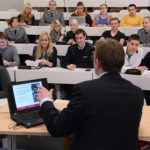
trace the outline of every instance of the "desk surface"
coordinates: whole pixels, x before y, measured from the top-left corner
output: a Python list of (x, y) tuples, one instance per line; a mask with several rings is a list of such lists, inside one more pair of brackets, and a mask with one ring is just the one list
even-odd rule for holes
[[(45, 125), (41, 125), (31, 128), (27, 129), (23, 127), (15, 130), (13, 128), (9, 129), (8, 126), (9, 125), (15, 125), (15, 122), (10, 119), (10, 116), (8, 110), (8, 106), (7, 104), (2, 108), (0, 110), (0, 118), (1, 122), (0, 127), (0, 134), (23, 135), (27, 135), (44, 136), (49, 136), (49, 133), (48, 133), (46, 128)], [(143, 108), (143, 112), (139, 129), (139, 139), (141, 140), (150, 141), (150, 116), (149, 118), (150, 110), (150, 106), (144, 106)], [(67, 102), (63, 103), (59, 102), (61, 103), (54, 103), (56, 107), (57, 108), (61, 110), (67, 106)]]
[[(9, 108), (8, 110), (8, 106), (7, 104), (2, 108), (0, 110), (0, 118), (1, 122), (0, 129), (0, 134), (15, 135), (30, 135), (45, 136), (49, 136), (49, 134), (44, 124), (31, 128), (28, 129), (21, 126), (20, 128), (20, 126), (16, 127), (16, 129), (13, 128), (9, 129), (9, 125), (11, 127), (15, 125), (16, 123), (12, 120), (10, 119)], [(65, 101), (64, 103), (60, 102), (56, 103), (53, 104), (55, 105), (57, 109), (61, 110), (66, 107), (68, 103)]]
[(74, 70), (70, 70), (62, 68), (52, 67), (54, 68), (42, 68), (37, 70), (31, 70), (19, 69), (15, 71), (16, 77), (16, 82), (27, 80), (37, 79), (42, 78), (47, 78), (48, 82), (48, 83), (61, 84), (75, 84), (84, 81), (88, 80), (92, 80), (92, 71), (86, 71), (86, 69), (80, 69), (78, 68)]

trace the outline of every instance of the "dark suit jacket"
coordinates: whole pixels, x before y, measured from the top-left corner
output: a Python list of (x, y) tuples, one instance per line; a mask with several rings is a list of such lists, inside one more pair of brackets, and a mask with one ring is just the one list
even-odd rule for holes
[(18, 27), (17, 30), (16, 35), (13, 29), (11, 28), (9, 28), (5, 29), (5, 32), (8, 37), (9, 42), (10, 41), (14, 41), (16, 43), (28, 43), (29, 41), (28, 42), (28, 37), (27, 36), (24, 28)]
[(7, 84), (11, 82), (10, 79), (7, 69), (1, 66), (0, 67), (0, 98), (5, 98), (6, 96)]
[(71, 64), (75, 64), (77, 68), (93, 68), (93, 53), (95, 49), (94, 46), (88, 43), (85, 43), (85, 47), (81, 50), (79, 49), (77, 44), (74, 44), (69, 47), (68, 46), (68, 50), (64, 59), (62, 63), (62, 67), (66, 68), (67, 65)]
[(75, 134), (70, 150), (140, 150), (138, 142), (138, 129), (141, 116), (142, 112), (143, 100), (143, 94), (140, 88), (135, 86), (126, 80), (121, 78), (120, 74), (114, 73), (108, 73), (97, 79), (77, 84), (74, 88), (72, 98), (67, 108), (60, 112), (55, 109), (52, 102), (44, 102), (41, 108), (41, 112), (40, 113), (44, 120), (48, 130), (52, 136), (58, 137), (63, 136), (67, 136), (73, 133)]

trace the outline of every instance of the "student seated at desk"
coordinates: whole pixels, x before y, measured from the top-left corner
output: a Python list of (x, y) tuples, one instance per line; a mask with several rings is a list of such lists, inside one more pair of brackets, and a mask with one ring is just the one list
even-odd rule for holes
[[(140, 47), (139, 49), (140, 43), (140, 39), (138, 35), (136, 34), (134, 34), (130, 36), (127, 42), (127, 47), (124, 47), (125, 57), (125, 62), (122, 68), (121, 72), (124, 73), (125, 73), (127, 69), (135, 69), (133, 68), (140, 70), (142, 73), (143, 71), (149, 69), (145, 66), (140, 66), (142, 59), (143, 55), (143, 51)], [(144, 96), (146, 100), (147, 105), (150, 105), (150, 92), (148, 91), (142, 91), (144, 92)], [(146, 65), (144, 62), (142, 65)]]
[(138, 30), (138, 33), (137, 34), (139, 35), (141, 44), (146, 47), (149, 47), (150, 45), (150, 16), (147, 16), (143, 18), (143, 28)]
[[(22, 25), (35, 25), (36, 21), (35, 23), (35, 18), (33, 13), (32, 12), (32, 8), (30, 4), (31, 3), (26, 3), (23, 8), (21, 12), (22, 13), (17, 16), (18, 18), (19, 24)], [(36, 36), (34, 35), (28, 35), (28, 38), (30, 43), (34, 43), (36, 39)]]
[(122, 17), (124, 18), (121, 19), (120, 26), (123, 27), (142, 27), (142, 17), (137, 15), (136, 14), (137, 9), (136, 11), (136, 5), (134, 4), (130, 4), (128, 7), (129, 14)]
[(101, 40), (103, 40), (105, 38), (112, 38), (117, 40), (122, 44), (120, 45), (124, 45), (125, 39), (125, 34), (121, 32), (118, 30), (119, 24), (119, 19), (115, 17), (115, 18), (110, 19), (110, 22), (111, 30), (105, 31), (102, 35), (100, 39)]
[(64, 29), (60, 22), (58, 21), (60, 20), (56, 20), (52, 22), (50, 35), (52, 40), (52, 43), (55, 43), (59, 41), (62, 41), (64, 37)]
[(17, 50), (14, 46), (10, 45), (8, 45), (8, 39), (7, 35), (3, 32), (0, 32), (0, 53), (2, 56), (3, 61), (3, 65), (7, 67), (13, 66), (17, 66), (21, 63), (20, 62)]
[(22, 13), (18, 15), (18, 18), (19, 24), (24, 25), (35, 25), (35, 18), (33, 13), (32, 15), (32, 8), (30, 4), (31, 3), (26, 3), (23, 8), (21, 12)]
[[(76, 33), (75, 31), (76, 44), (73, 45), (69, 47), (65, 57), (62, 63), (62, 67), (72, 70), (76, 68), (93, 68), (93, 53), (95, 49), (94, 46), (88, 43), (85, 43), (86, 36), (86, 32), (82, 29), (77, 29)], [(72, 94), (73, 85), (63, 85), (62, 88), (66, 94), (65, 98), (68, 99), (70, 99)]]
[(127, 42), (127, 47), (124, 47), (125, 57), (125, 62), (123, 66), (121, 71), (122, 73), (126, 72), (127, 69), (131, 69), (134, 68), (140, 70), (142, 72), (146, 69), (148, 69), (144, 66), (139, 66), (141, 62), (143, 55), (143, 51), (140, 47), (139, 49), (140, 43), (140, 39), (138, 35), (136, 34), (132, 34), (129, 38)]
[(107, 27), (109, 24), (110, 20), (112, 17), (113, 16), (109, 16), (107, 12), (108, 10), (108, 8), (106, 4), (101, 4), (100, 7), (100, 12), (98, 15), (97, 13), (93, 21), (92, 26), (94, 27), (96, 26), (101, 27)]
[(8, 73), (7, 69), (1, 66), (0, 67), (0, 98), (6, 98), (6, 94), (7, 84), (11, 82), (10, 79), (10, 77)]
[(72, 14), (71, 16), (78, 16), (85, 17), (85, 22), (87, 27), (92, 26), (92, 21), (91, 17), (85, 10), (83, 2), (79, 1), (77, 4), (77, 12)]
[(67, 32), (66, 36), (64, 38), (64, 42), (65, 40), (68, 44), (72, 44), (71, 45), (76, 43), (75, 32), (77, 31), (78, 27), (78, 21), (74, 19), (72, 19), (71, 21), (70, 19), (69, 25), (71, 30)]
[(27, 37), (25, 29), (19, 26), (18, 18), (16, 17), (12, 17), (10, 20), (10, 27), (6, 29), (5, 30), (6, 36), (7, 34), (8, 40), (12, 43), (10, 44), (19, 43), (28, 43), (29, 41), (28, 42), (28, 37)]
[(77, 29), (76, 33), (75, 31), (76, 44), (73, 45), (69, 47), (63, 62), (62, 65), (62, 66), (71, 70), (77, 68), (75, 67), (80, 68), (93, 68), (93, 62), (92, 58), (94, 50), (94, 46), (90, 44), (85, 42), (86, 38), (86, 32), (82, 29)]
[(62, 12), (58, 12), (56, 9), (56, 1), (55, 0), (51, 0), (49, 3), (49, 10), (45, 12), (44, 13), (39, 23), (39, 25), (43, 26), (44, 25), (51, 25), (52, 23), (52, 21), (57, 20), (59, 20), (63, 26), (65, 25), (64, 20), (63, 13)]
[(50, 36), (47, 32), (44, 32), (40, 35), (38, 45), (34, 47), (33, 52), (33, 56), (32, 54), (33, 60), (40, 59), (41, 59), (40, 65), (43, 66), (52, 67), (56, 67), (57, 63), (57, 51), (55, 47), (53, 47)]

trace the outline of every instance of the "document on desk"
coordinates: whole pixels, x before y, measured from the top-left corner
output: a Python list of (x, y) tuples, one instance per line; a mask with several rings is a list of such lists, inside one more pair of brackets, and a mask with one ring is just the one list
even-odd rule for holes
[(142, 74), (142, 76), (150, 76), (150, 70), (145, 70)]
[(40, 62), (41, 62), (41, 60), (37, 60), (33, 61), (29, 60), (26, 60), (25, 62), (27, 66), (29, 66), (38, 67)]

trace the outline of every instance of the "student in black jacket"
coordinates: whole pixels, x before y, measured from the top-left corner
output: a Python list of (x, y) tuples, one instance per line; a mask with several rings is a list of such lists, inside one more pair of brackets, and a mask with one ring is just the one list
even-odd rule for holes
[(75, 33), (76, 42), (77, 43), (69, 47), (66, 55), (62, 64), (62, 67), (66, 68), (71, 70), (77, 67), (78, 68), (93, 68), (93, 62), (92, 58), (94, 49), (94, 46), (88, 43), (85, 43), (86, 36), (86, 32), (82, 29), (78, 29)]
[[(62, 63), (62, 67), (72, 70), (76, 68), (93, 68), (93, 59), (94, 46), (88, 43), (85, 43), (86, 36), (86, 32), (82, 29), (77, 29), (76, 33), (75, 31), (76, 44), (73, 45), (69, 47), (66, 55)], [(73, 85), (63, 85), (62, 88), (66, 94), (66, 99), (70, 99), (72, 94)]]

